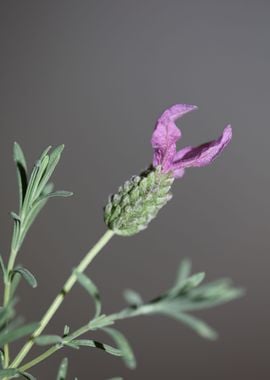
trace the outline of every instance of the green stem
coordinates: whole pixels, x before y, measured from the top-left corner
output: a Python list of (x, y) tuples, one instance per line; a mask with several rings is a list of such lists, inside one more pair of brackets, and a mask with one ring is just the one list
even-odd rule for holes
[(56, 312), (62, 303), (65, 297), (69, 292), (77, 280), (77, 276), (75, 272), (81, 273), (85, 270), (95, 257), (110, 240), (115, 233), (109, 229), (100, 239), (94, 246), (86, 255), (80, 263), (75, 269), (65, 283), (61, 291), (56, 297), (51, 305), (43, 317), (37, 330), (33, 333), (31, 337), (18, 354), (10, 366), (12, 368), (17, 368), (28, 353), (31, 349), (34, 344), (34, 339), (41, 334)]
[[(11, 250), (11, 252), (9, 258), (7, 269), (7, 273), (4, 292), (4, 297), (3, 304), (5, 308), (8, 304), (9, 304), (11, 292), (11, 272), (13, 269), (15, 262), (17, 254), (17, 250)], [(9, 364), (9, 345), (5, 343), (4, 348), (4, 368), (7, 368)]]
[[(60, 344), (56, 344), (43, 353), (19, 368), (19, 371), (23, 372), (29, 369), (43, 361), (49, 357), (62, 348), (64, 346)], [(89, 324), (87, 324), (76, 331), (65, 339), (65, 343), (68, 343), (75, 339), (89, 330)]]

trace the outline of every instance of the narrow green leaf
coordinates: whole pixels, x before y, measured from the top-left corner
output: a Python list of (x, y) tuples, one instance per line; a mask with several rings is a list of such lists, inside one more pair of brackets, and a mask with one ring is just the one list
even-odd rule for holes
[(55, 169), (60, 159), (62, 151), (63, 151), (64, 147), (64, 145), (60, 145), (54, 149), (50, 155), (49, 162), (45, 173), (42, 179), (39, 184), (36, 194), (39, 196), (43, 190), (45, 186), (49, 180)]
[(27, 187), (27, 181), (28, 183), (27, 176), (27, 167), (26, 160), (25, 158), (22, 150), (18, 143), (15, 142), (14, 145), (13, 154), (14, 160), (16, 164), (17, 169), (17, 173), (19, 189), (19, 200), (20, 210), (22, 205), (24, 199)]
[(103, 328), (104, 331), (110, 335), (115, 342), (122, 354), (123, 360), (127, 366), (128, 368), (133, 369), (136, 367), (136, 360), (130, 345), (124, 335), (117, 330), (112, 328)]
[(45, 200), (38, 202), (35, 206), (31, 208), (27, 214), (24, 224), (24, 228), (22, 232), (21, 231), (19, 246), (23, 243), (25, 237), (31, 226), (40, 212), (47, 202), (46, 198)]
[(69, 334), (70, 330), (70, 327), (66, 325), (65, 324), (63, 335), (65, 337)]
[(100, 329), (104, 327), (110, 326), (110, 325), (114, 324), (115, 320), (115, 315), (107, 315), (103, 314), (93, 319), (89, 322), (89, 330), (95, 330)]
[(31, 204), (37, 199), (39, 195), (38, 190), (40, 182), (44, 175), (49, 162), (49, 157), (48, 155), (44, 155), (43, 157), (39, 159), (38, 164), (38, 172), (36, 176), (34, 184), (32, 189), (31, 200)]
[(11, 212), (11, 215), (14, 221), (22, 222), (21, 221), (21, 220), (20, 216), (15, 213), (16, 212)]
[(143, 301), (140, 295), (136, 292), (130, 289), (126, 289), (124, 292), (124, 297), (127, 303), (131, 306), (135, 306), (137, 307), (143, 304)]
[(96, 318), (100, 315), (101, 311), (101, 306), (100, 295), (98, 290), (96, 286), (89, 277), (88, 278), (85, 274), (75, 271), (78, 281), (83, 288), (87, 291), (94, 300), (95, 304), (95, 310), (96, 308), (95, 314), (95, 318)]
[(72, 341), (68, 342), (63, 341), (63, 345), (73, 349), (77, 349), (77, 351), (80, 347), (80, 346), (76, 344), (77, 343)]
[(21, 275), (17, 273), (15, 273), (12, 278), (11, 287), (11, 298), (13, 298), (15, 294), (16, 290), (17, 289), (19, 284), (21, 280)]
[(122, 356), (122, 351), (109, 345), (105, 344), (102, 343), (97, 341), (85, 339), (78, 339), (72, 341), (72, 343), (73, 343), (79, 347), (82, 346), (86, 347), (97, 348), (103, 350), (108, 353), (115, 356)]
[(12, 240), (11, 245), (12, 249), (14, 249), (15, 250), (19, 242), (19, 240), (21, 229), (20, 230), (21, 225), (20, 221), (16, 219), (12, 219), (14, 220), (13, 229)]
[(41, 194), (42, 196), (45, 195), (46, 195), (52, 192), (54, 188), (54, 184), (51, 182), (47, 184), (46, 185), (43, 190)]
[(25, 336), (31, 335), (38, 327), (39, 325), (39, 323), (30, 323), (32, 324), (25, 325), (17, 328), (11, 331), (9, 331), (5, 334), (1, 336), (0, 337), (0, 347), (1, 347), (5, 344), (10, 343), (19, 339)]
[(174, 287), (173, 287), (169, 293), (169, 295), (174, 296), (178, 293), (185, 293), (196, 287), (202, 282), (205, 277), (205, 273), (201, 272), (191, 276), (184, 280), (180, 282)]
[(36, 380), (36, 378), (32, 375), (26, 372), (20, 372), (18, 373), (26, 379), (29, 380)]
[(42, 161), (45, 156), (47, 155), (50, 150), (51, 150), (52, 146), (48, 146), (43, 152), (40, 157), (40, 161)]
[(9, 304), (4, 307), (0, 307), (0, 330), (1, 328), (1, 327), (6, 325), (7, 321), (11, 319), (13, 317), (15, 313), (14, 308), (14, 304), (15, 306), (16, 301), (14, 298)]
[(0, 369), (3, 369), (4, 363), (4, 354), (3, 350), (0, 349)]
[(15, 163), (20, 163), (25, 170), (26, 172), (27, 170), (27, 165), (25, 157), (22, 149), (18, 143), (16, 142), (14, 142), (13, 155), (13, 156)]
[(191, 270), (191, 261), (187, 259), (184, 259), (180, 264), (177, 274), (176, 279), (176, 285), (183, 282), (184, 281), (190, 276)]
[(170, 310), (171, 311), (163, 311), (163, 315), (164, 314), (173, 318), (179, 321), (180, 321), (192, 329), (198, 334), (204, 338), (211, 340), (216, 340), (218, 336), (217, 332), (209, 326), (204, 322), (203, 321), (188, 314), (180, 313), (174, 313)]
[(58, 371), (57, 378), (56, 380), (65, 380), (67, 376), (68, 368), (68, 359), (66, 358), (64, 358), (61, 362), (60, 366)]
[(0, 256), (0, 267), (2, 271), (3, 276), (3, 280), (5, 284), (6, 283), (7, 277), (7, 273), (3, 259), (1, 255)]
[(54, 197), (69, 197), (73, 195), (73, 192), (61, 190), (62, 191), (57, 191), (45, 194), (40, 196), (36, 201), (36, 203), (37, 203), (46, 199), (48, 199)]
[(42, 335), (35, 338), (35, 343), (38, 345), (43, 346), (48, 345), (52, 345), (56, 344), (61, 343), (63, 342), (63, 338), (61, 336), (55, 335)]
[(36, 163), (31, 173), (31, 175), (29, 181), (24, 199), (24, 200), (21, 213), (23, 219), (27, 214), (31, 206), (31, 204), (33, 189), (35, 185), (35, 181), (38, 174), (39, 168), (39, 163)]
[(4, 369), (0, 370), (0, 378), (3, 378), (5, 376), (11, 377), (15, 377), (18, 373), (18, 370), (16, 369), (10, 368), (8, 369)]
[(37, 281), (33, 274), (27, 269), (22, 267), (17, 267), (13, 270), (13, 274), (17, 273), (21, 275), (31, 287), (36, 288), (37, 286)]

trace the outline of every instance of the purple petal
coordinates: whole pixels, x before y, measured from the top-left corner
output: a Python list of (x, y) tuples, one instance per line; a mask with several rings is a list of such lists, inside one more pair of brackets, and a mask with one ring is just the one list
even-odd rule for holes
[(174, 178), (179, 178), (183, 177), (184, 173), (185, 173), (185, 169), (183, 168), (178, 168), (180, 169), (175, 169), (173, 170), (173, 174)]
[(175, 156), (173, 164), (174, 168), (173, 170), (177, 171), (184, 168), (191, 167), (198, 167), (205, 166), (211, 163), (224, 149), (228, 145), (231, 140), (232, 136), (232, 131), (231, 126), (227, 126), (224, 130), (222, 134), (219, 139), (209, 142), (193, 148), (189, 147), (179, 151)]
[(180, 139), (181, 135), (181, 131), (177, 127), (174, 122), (177, 119), (181, 117), (185, 114), (197, 108), (196, 106), (190, 105), (181, 104), (177, 104), (168, 109), (161, 115), (156, 124), (156, 126), (152, 136), (151, 143), (154, 149), (153, 166), (155, 167), (162, 164), (162, 167), (165, 172), (170, 170), (176, 153), (176, 142)]

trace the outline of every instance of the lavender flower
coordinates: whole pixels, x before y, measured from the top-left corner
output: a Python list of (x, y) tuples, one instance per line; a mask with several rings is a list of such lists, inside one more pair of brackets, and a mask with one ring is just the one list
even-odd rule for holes
[(232, 137), (232, 130), (229, 125), (225, 128), (222, 134), (218, 139), (201, 145), (197, 147), (186, 147), (177, 152), (176, 149), (176, 143), (181, 137), (181, 131), (175, 126), (175, 121), (187, 113), (197, 109), (197, 107), (193, 105), (177, 104), (166, 110), (165, 111), (158, 120), (152, 136), (151, 142), (154, 149), (153, 166), (156, 167), (161, 165), (163, 173), (172, 172), (175, 179), (184, 176), (185, 168), (192, 167), (199, 167), (208, 165), (218, 156), (229, 143)]
[(210, 164), (223, 150), (228, 144), (232, 137), (232, 131), (230, 126), (227, 126), (219, 139), (204, 144), (197, 147), (186, 147), (177, 152), (176, 147), (176, 142), (181, 138), (181, 132), (175, 125), (176, 120), (185, 114), (197, 108), (196, 106), (179, 104), (173, 106), (165, 111), (158, 120), (152, 136), (151, 142), (154, 150), (153, 164), (145, 171), (138, 176), (134, 176), (122, 186), (119, 189), (117, 193), (109, 197), (109, 201), (104, 210), (104, 219), (109, 229), (113, 230), (117, 235), (130, 236), (146, 228), (151, 220), (156, 216), (158, 212), (172, 197), (170, 190), (175, 178), (179, 178), (183, 176), (186, 167), (198, 167)]

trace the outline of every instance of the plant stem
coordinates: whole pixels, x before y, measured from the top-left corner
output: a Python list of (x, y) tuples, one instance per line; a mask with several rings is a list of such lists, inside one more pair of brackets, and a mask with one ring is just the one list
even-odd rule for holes
[[(15, 262), (17, 254), (17, 250), (12, 249), (9, 258), (7, 269), (7, 275), (5, 279), (4, 299), (3, 302), (4, 307), (5, 307), (9, 304), (11, 291), (11, 272), (13, 269)], [(4, 368), (7, 368), (9, 364), (9, 345), (5, 343), (4, 348)]]
[(65, 283), (62, 289), (59, 294), (58, 294), (40, 322), (39, 326), (28, 341), (23, 347), (14, 360), (10, 366), (11, 368), (15, 368), (19, 366), (22, 361), (31, 349), (34, 344), (34, 339), (41, 334), (56, 312), (62, 303), (65, 297), (69, 292), (77, 280), (77, 276), (75, 272), (81, 273), (85, 270), (95, 257), (110, 240), (114, 234), (114, 231), (108, 230), (85, 256), (78, 266), (75, 269)]
[[(19, 368), (19, 371), (23, 372), (29, 369), (43, 361), (49, 357), (62, 348), (64, 346), (60, 344), (56, 344), (43, 353)], [(68, 343), (74, 339), (75, 339), (89, 330), (89, 324), (87, 324), (76, 331), (65, 339), (65, 342)]]

